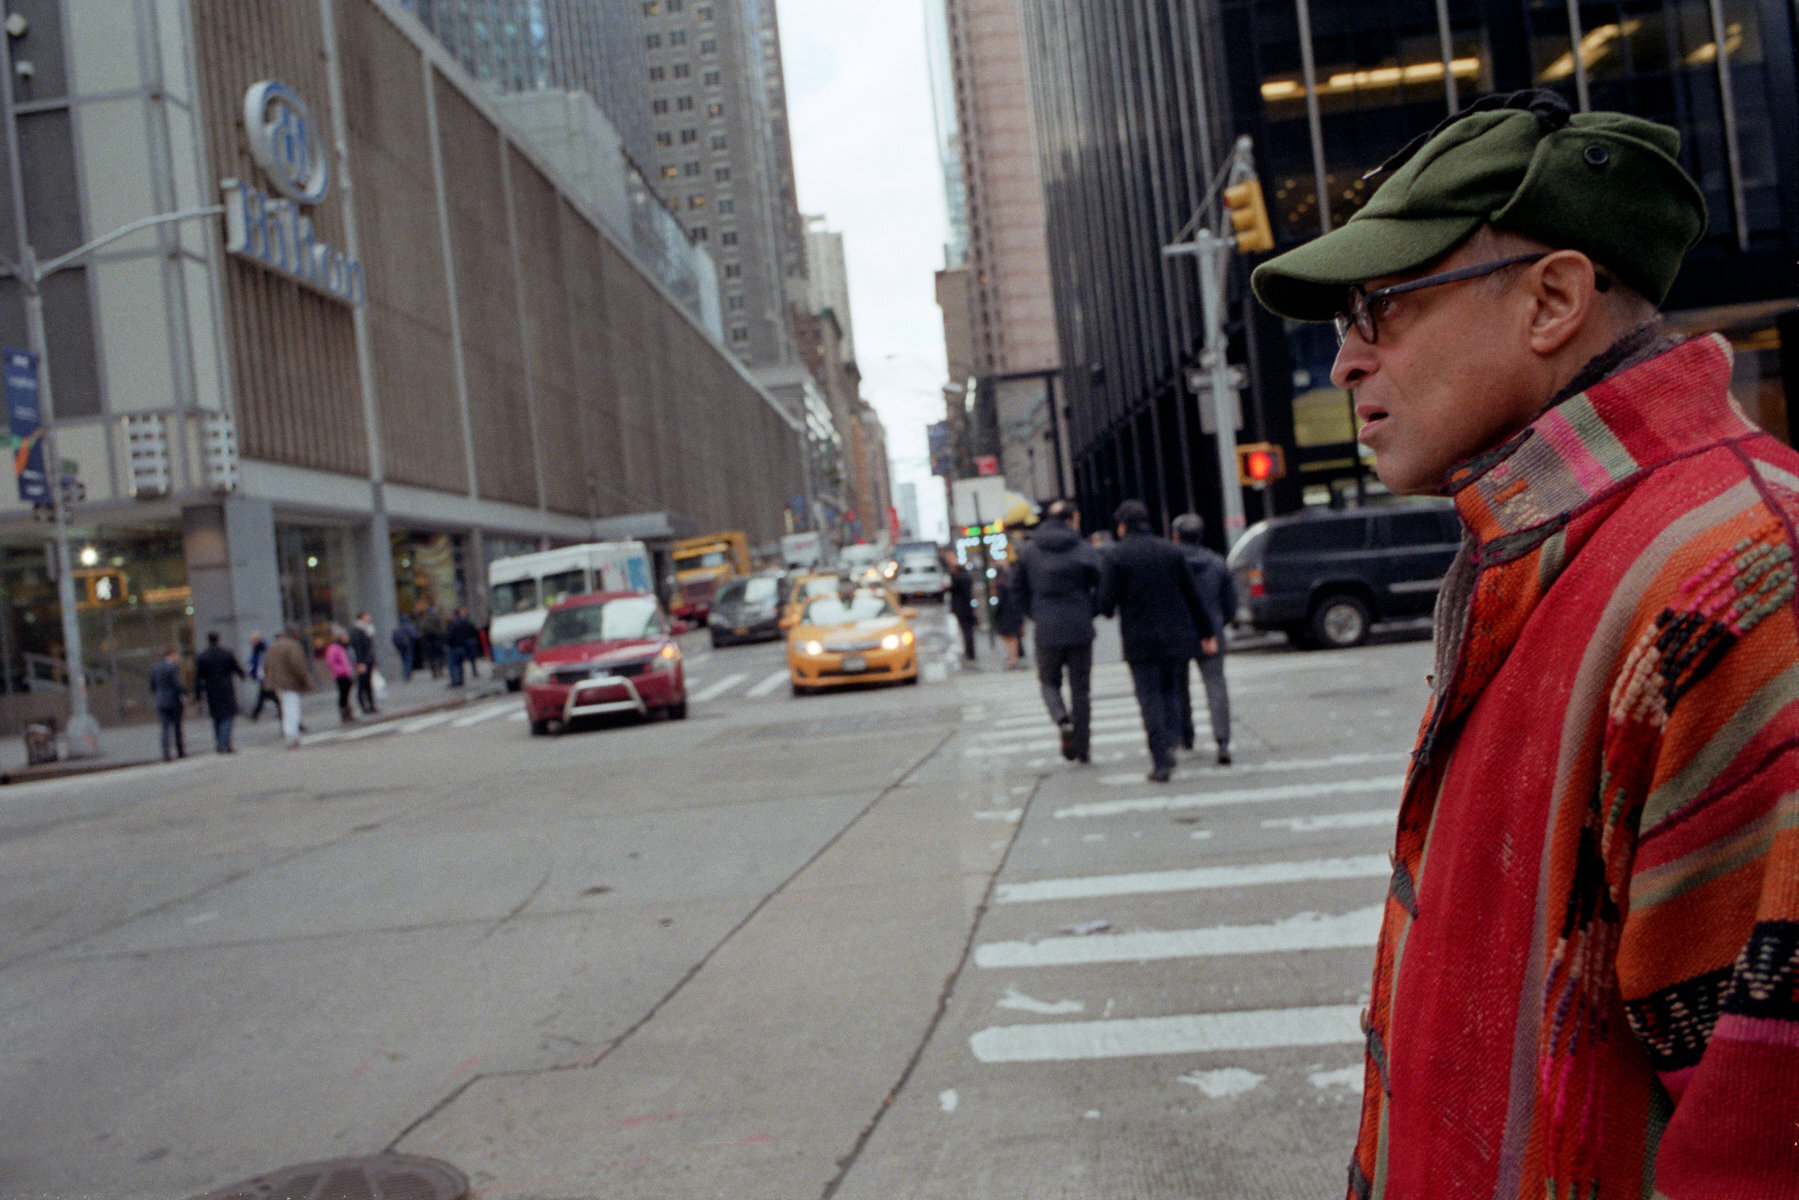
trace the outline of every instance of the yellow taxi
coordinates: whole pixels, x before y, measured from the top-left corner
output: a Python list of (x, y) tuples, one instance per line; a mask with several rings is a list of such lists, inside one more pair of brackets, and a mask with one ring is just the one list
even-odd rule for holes
[(836, 596), (843, 581), (835, 573), (812, 572), (798, 575), (790, 578), (783, 608), (781, 622), (782, 628), (789, 629), (796, 623), (806, 605), (813, 599), (820, 596)]
[(882, 683), (918, 683), (917, 640), (909, 620), (917, 615), (914, 610), (899, 608), (886, 588), (860, 587), (808, 599), (788, 633), (787, 646), (791, 685), (796, 696), (817, 690), (848, 685)]

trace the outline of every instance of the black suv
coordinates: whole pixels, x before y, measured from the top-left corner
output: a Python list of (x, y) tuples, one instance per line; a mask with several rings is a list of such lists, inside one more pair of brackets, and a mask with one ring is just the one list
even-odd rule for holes
[(1421, 502), (1342, 510), (1310, 511), (1260, 522), (1249, 528), (1227, 556), (1239, 597), (1238, 621), (1257, 629), (1283, 631), (1298, 646), (1349, 647), (1365, 641), (1371, 622), (1430, 613), (1445, 574), (1461, 542), (1461, 522), (1448, 502)]

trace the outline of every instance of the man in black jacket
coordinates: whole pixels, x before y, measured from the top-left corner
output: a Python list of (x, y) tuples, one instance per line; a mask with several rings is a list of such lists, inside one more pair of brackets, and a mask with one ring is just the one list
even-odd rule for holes
[[(1034, 623), (1038, 675), (1048, 713), (1060, 729), (1063, 757), (1084, 763), (1089, 761), (1091, 667), (1096, 594), (1102, 576), (1098, 554), (1078, 535), (1079, 513), (1070, 501), (1058, 500), (1049, 505), (1043, 521), (1021, 551), (1013, 579), (1013, 595), (1022, 614)], [(1065, 707), (1061, 693), (1064, 667), (1068, 674), (1069, 700)]]
[(194, 671), (196, 697), (204, 701), (214, 728), (215, 750), (219, 753), (232, 753), (232, 730), (235, 718), (239, 710), (236, 681), (247, 676), (233, 651), (221, 645), (220, 633), (214, 631), (207, 634), (208, 648), (197, 656)]
[[(1203, 544), (1204, 520), (1198, 515), (1190, 512), (1174, 519), (1173, 532), (1187, 563), (1208, 618), (1218, 636), (1212, 643), (1214, 650), (1202, 650), (1197, 660), (1206, 696), (1219, 765), (1230, 765), (1230, 705), (1224, 670), (1223, 631), (1236, 613), (1237, 598), (1232, 576), (1223, 557)], [(1193, 750), (1195, 735), (1188, 673), (1183, 667), (1179, 709), (1182, 748)]]
[(1125, 659), (1130, 666), (1153, 765), (1147, 779), (1165, 783), (1172, 775), (1179, 732), (1179, 694), (1188, 661), (1204, 649), (1216, 650), (1215, 633), (1179, 548), (1150, 532), (1148, 508), (1140, 501), (1126, 500), (1115, 512), (1119, 540), (1105, 556), (1098, 605), (1104, 616), (1118, 615)]
[(971, 662), (976, 661), (975, 634), (976, 615), (972, 575), (953, 552), (945, 552), (944, 561), (949, 582), (947, 601), (951, 614), (958, 624), (964, 647), (964, 661)]

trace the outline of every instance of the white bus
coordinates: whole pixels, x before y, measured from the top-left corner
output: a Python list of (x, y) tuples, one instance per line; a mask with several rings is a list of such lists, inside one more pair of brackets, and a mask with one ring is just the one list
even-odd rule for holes
[(494, 560), (489, 567), (490, 639), (493, 662), (509, 691), (518, 689), (548, 609), (564, 598), (593, 592), (638, 590), (654, 593), (649, 556), (644, 544), (636, 540), (579, 544), (546, 551)]

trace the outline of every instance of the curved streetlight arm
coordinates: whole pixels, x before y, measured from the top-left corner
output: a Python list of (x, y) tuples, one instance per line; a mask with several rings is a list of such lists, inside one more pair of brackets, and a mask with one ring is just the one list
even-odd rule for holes
[(221, 214), (226, 210), (224, 205), (211, 205), (156, 215), (133, 222), (41, 264), (27, 264), (31, 277), (28, 285), (34, 287), (44, 279), (110, 243), (150, 227), (190, 219)]

